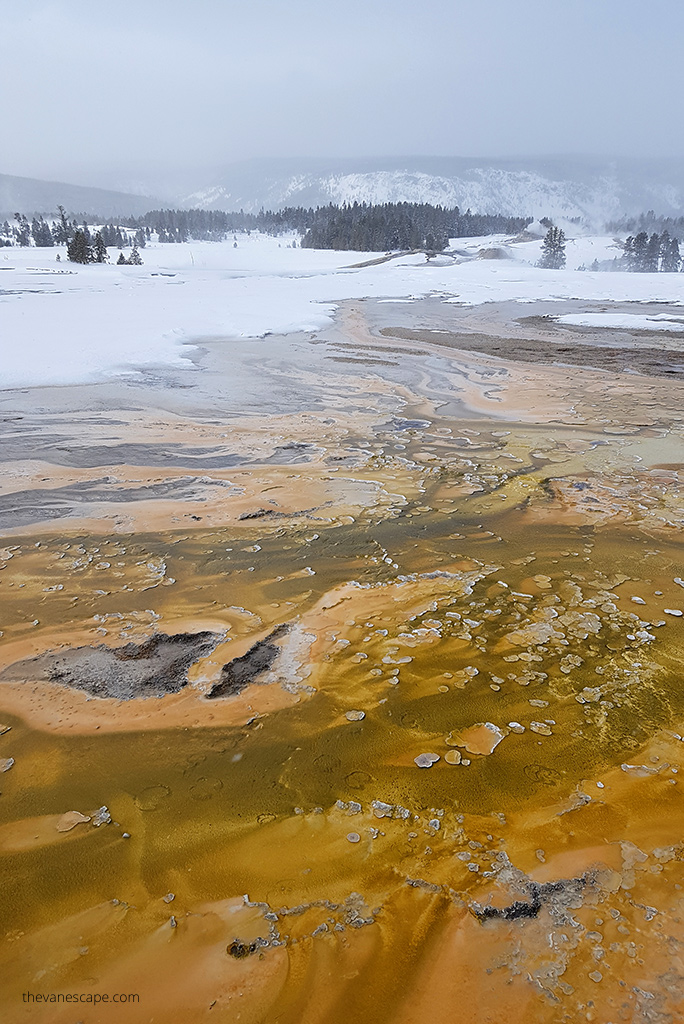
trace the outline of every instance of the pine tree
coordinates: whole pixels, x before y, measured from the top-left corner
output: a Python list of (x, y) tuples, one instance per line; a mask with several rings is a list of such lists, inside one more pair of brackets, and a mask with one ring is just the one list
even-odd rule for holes
[(623, 257), (625, 269), (629, 271), (633, 271), (637, 270), (636, 263), (635, 238), (630, 235), (625, 241), (623, 245)]
[(67, 219), (65, 210), (63, 206), (58, 205), (59, 218), (53, 224), (51, 230), (54, 245), (67, 245), (70, 239), (72, 233)]
[(135, 265), (139, 266), (144, 264), (141, 258), (136, 245), (134, 245), (130, 256), (127, 262), (131, 265)]
[(99, 231), (95, 237), (93, 249), (93, 261), (97, 263), (104, 263), (108, 261), (108, 257), (107, 248), (103, 239), (102, 235)]
[(67, 259), (72, 262), (83, 264), (87, 264), (93, 262), (93, 251), (86, 238), (84, 232), (80, 230), (76, 230), (72, 239), (67, 248)]
[(549, 228), (542, 244), (542, 251), (540, 260), (538, 262), (537, 266), (544, 269), (563, 269), (566, 263), (565, 246), (565, 236), (563, 231), (557, 227), (552, 225)]
[(662, 258), (662, 263), (661, 268), (663, 272), (676, 273), (679, 271), (682, 261), (679, 249), (679, 242), (677, 238), (670, 238), (667, 249)]
[(49, 226), (42, 217), (38, 218), (34, 217), (31, 226), (31, 232), (34, 242), (37, 247), (52, 247), (54, 243), (51, 230)]
[(31, 240), (31, 235), (30, 226), (26, 217), (19, 213), (15, 213), (15, 219), (19, 225), (16, 231), (17, 244), (22, 247), (26, 247), (30, 246)]
[(659, 269), (659, 265), (661, 245), (660, 237), (657, 233), (653, 233), (649, 239), (646, 247), (645, 260), (645, 271), (651, 273), (657, 273)]
[(123, 253), (124, 252), (120, 252), (117, 261), (117, 265), (127, 265), (128, 263)]
[(645, 231), (641, 231), (634, 237), (633, 265), (633, 269), (638, 272), (645, 272), (648, 266), (647, 257), (647, 250), (649, 242), (648, 236)]

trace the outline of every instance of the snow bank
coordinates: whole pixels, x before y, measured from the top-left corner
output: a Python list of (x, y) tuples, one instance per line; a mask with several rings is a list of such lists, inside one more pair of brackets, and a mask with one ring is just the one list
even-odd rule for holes
[(597, 328), (627, 329), (634, 330), (657, 330), (684, 333), (684, 314), (680, 318), (664, 314), (651, 316), (623, 313), (596, 313), (594, 314), (572, 314), (562, 315), (554, 318), (557, 323)]

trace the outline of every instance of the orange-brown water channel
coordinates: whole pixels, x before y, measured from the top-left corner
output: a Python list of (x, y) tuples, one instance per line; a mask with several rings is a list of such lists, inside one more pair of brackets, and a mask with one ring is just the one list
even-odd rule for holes
[[(684, 1018), (684, 820), (682, 816), (684, 597), (681, 551), (682, 385), (676, 381), (527, 365), (374, 340), (357, 309), (344, 311), (325, 402), (258, 415), (201, 415), (108, 396), (109, 423), (78, 395), (33, 419), (36, 439), (73, 429), (69, 459), (34, 450), (6, 463), (4, 491), (25, 518), (7, 519), (0, 561), (0, 721), (11, 728), (0, 736), (0, 801), (0, 1015), (5, 1022), (199, 1022), (287, 1024), (454, 1022), (676, 1021)], [(212, 649), (194, 662), (179, 692), (143, 699), (99, 698), (42, 676), (30, 658), (83, 646), (114, 647), (201, 629), (216, 635)], [(234, 696), (206, 698), (225, 666), (282, 626), (274, 663)], [(230, 449), (234, 459), (189, 471), (187, 461), (200, 444), (211, 455)], [(117, 443), (115, 469), (83, 453)], [(378, 367), (403, 357), (414, 369), (402, 379)], [(163, 463), (131, 446), (173, 445)], [(30, 1001), (26, 993), (80, 998), (79, 1003)], [(95, 828), (93, 814), (104, 805), (113, 819)]]

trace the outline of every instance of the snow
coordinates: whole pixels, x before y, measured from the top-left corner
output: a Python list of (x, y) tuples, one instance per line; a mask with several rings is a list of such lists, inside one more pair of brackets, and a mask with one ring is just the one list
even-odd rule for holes
[(449, 160), (425, 163), (422, 170), (411, 170), (398, 166), (352, 171), (340, 168), (317, 171), (305, 168), (294, 174), (276, 164), (258, 162), (251, 169), (247, 180), (237, 167), (220, 181), (208, 182), (205, 187), (175, 200), (188, 207), (253, 211), (299, 205), (310, 206), (350, 203), (424, 202), (483, 213), (498, 213), (511, 216), (551, 217), (558, 225), (575, 217), (596, 229), (611, 220), (652, 208), (662, 214), (680, 215), (684, 204), (680, 176), (669, 167), (656, 175), (652, 168), (646, 177), (642, 169), (606, 161), (573, 161), (573, 165), (553, 168), (547, 161), (521, 161), (518, 166), (492, 161), (473, 167), (470, 161)]
[[(523, 302), (556, 299), (614, 302), (662, 301), (684, 306), (684, 275), (612, 273), (538, 270), (533, 264), (538, 257), (539, 241), (514, 242), (501, 236), (456, 240), (454, 247), (475, 256), (480, 249), (500, 246), (512, 254), (512, 259), (444, 261), (438, 267), (419, 254), (363, 268), (350, 266), (373, 258), (374, 254), (290, 248), (293, 236), (278, 238), (255, 235), (240, 236), (237, 249), (231, 240), (222, 243), (154, 244), (142, 251), (143, 267), (115, 266), (116, 252), (111, 250), (112, 264), (83, 266), (55, 261), (56, 249), (0, 249), (0, 388), (98, 381), (166, 366), (194, 369), (199, 350), (192, 346), (207, 338), (233, 339), (320, 329), (331, 323), (337, 302), (366, 297), (397, 301), (434, 294), (448, 302), (471, 304), (505, 300)], [(600, 258), (614, 250), (612, 239), (586, 238), (568, 242), (568, 268)]]
[(655, 330), (675, 332), (684, 332), (684, 314), (680, 317), (676, 317), (665, 314), (650, 316), (625, 313), (590, 313), (586, 314), (570, 314), (554, 317), (555, 321), (562, 324), (599, 328), (642, 330)]

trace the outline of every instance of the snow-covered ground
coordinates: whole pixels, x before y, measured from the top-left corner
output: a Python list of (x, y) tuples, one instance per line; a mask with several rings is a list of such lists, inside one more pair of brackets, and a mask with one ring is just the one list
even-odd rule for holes
[(661, 314), (653, 316), (625, 313), (588, 313), (586, 314), (569, 314), (555, 317), (556, 322), (563, 324), (596, 328), (604, 328), (638, 330), (654, 330), (684, 333), (684, 314), (680, 317)]
[(573, 268), (612, 258), (617, 253), (611, 238), (580, 238), (567, 244), (567, 271), (537, 270), (540, 241), (515, 242), (499, 237), (455, 240), (454, 248), (475, 255), (480, 249), (503, 247), (511, 258), (457, 261), (441, 258), (428, 265), (421, 254), (357, 269), (349, 265), (370, 260), (374, 254), (308, 250), (289, 246), (291, 239), (252, 235), (222, 243), (154, 244), (143, 250), (144, 266), (77, 265), (55, 260), (57, 249), (0, 249), (0, 388), (96, 381), (150, 367), (171, 366), (193, 368), (191, 343), (207, 338), (240, 338), (318, 329), (330, 323), (337, 303), (346, 299), (372, 297), (398, 300), (438, 293), (447, 301), (473, 304), (503, 300), (526, 302), (555, 299), (684, 303), (684, 275), (580, 272)]

